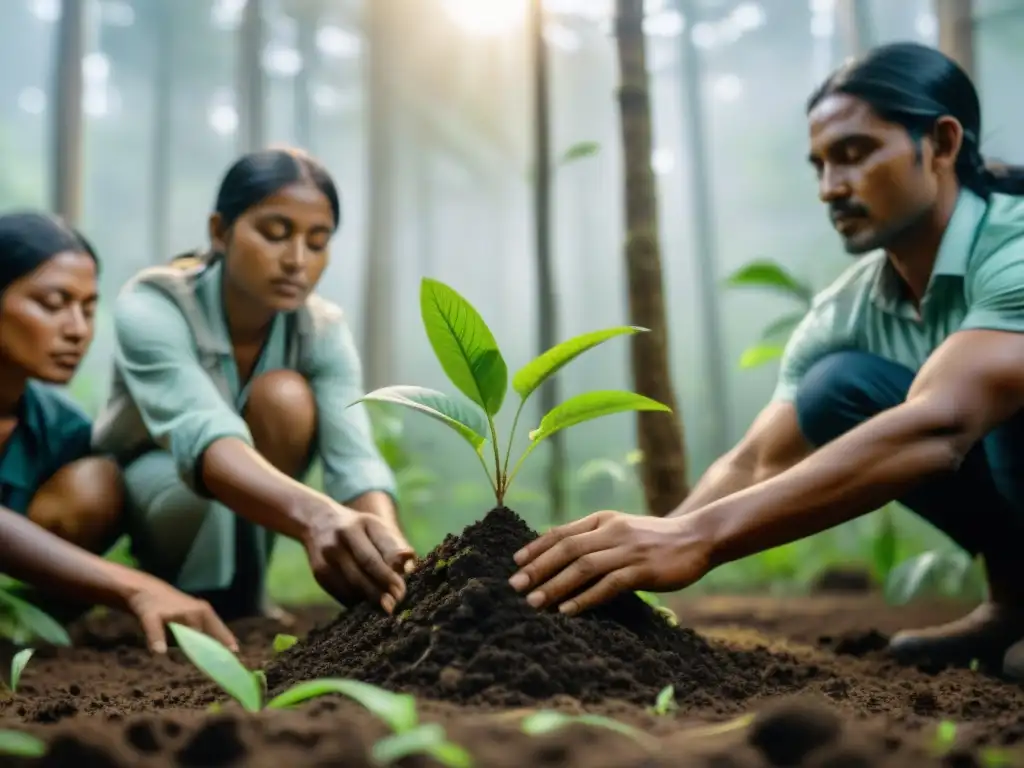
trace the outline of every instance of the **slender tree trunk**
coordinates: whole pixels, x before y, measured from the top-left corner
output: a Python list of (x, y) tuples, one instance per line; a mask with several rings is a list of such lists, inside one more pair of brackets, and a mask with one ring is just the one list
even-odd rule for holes
[(621, 81), (619, 95), (624, 156), (626, 237), (625, 252), (628, 279), (629, 319), (632, 324), (648, 328), (651, 332), (633, 335), (631, 342), (632, 364), (635, 391), (670, 406), (672, 413), (638, 413), (638, 443), (643, 455), (642, 473), (648, 512), (662, 517), (684, 501), (688, 491), (682, 424), (671, 379), (669, 359), (669, 343), (661, 269), (655, 180), (651, 164), (652, 127), (643, 21), (643, 0), (616, 0), (618, 51)]
[[(538, 308), (538, 353), (542, 353), (557, 343), (556, 293), (553, 273), (551, 224), (552, 218), (549, 78), (547, 46), (544, 37), (544, 13), (542, 0), (532, 0), (530, 33), (533, 49), (535, 156), (534, 191)], [(556, 525), (566, 521), (567, 514), (564, 482), (567, 462), (564, 432), (558, 432), (549, 439), (550, 461), (548, 465), (547, 482), (551, 520)], [(558, 377), (551, 377), (541, 387), (539, 395), (543, 414), (548, 412), (558, 404)]]
[(56, 99), (52, 128), (53, 132), (54, 156), (51, 192), (53, 210), (73, 225), (80, 225), (81, 207), (83, 124), (82, 102), (83, 98), (82, 60), (85, 54), (87, 0), (63, 0), (61, 21), (58, 30), (58, 41), (54, 76)]
[(176, 16), (166, 4), (158, 4), (154, 10), (160, 15), (160, 26), (155, 48), (155, 62), (154, 105), (151, 156), (152, 161), (151, 230), (152, 239), (150, 261), (157, 264), (165, 262), (171, 255), (169, 230), (172, 164), (172, 138), (174, 66), (174, 30)]

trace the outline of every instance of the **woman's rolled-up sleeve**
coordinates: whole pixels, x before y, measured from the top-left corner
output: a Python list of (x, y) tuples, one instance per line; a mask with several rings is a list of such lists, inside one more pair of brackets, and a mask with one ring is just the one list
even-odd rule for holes
[(196, 492), (208, 497), (197, 471), (202, 454), (216, 440), (232, 437), (253, 445), (252, 437), (245, 421), (227, 402), (201, 364), (186, 320), (172, 300), (157, 289), (146, 286), (138, 286), (118, 297), (114, 311), (116, 339), (115, 363), (150, 435), (157, 444), (173, 455), (180, 476)]
[(377, 448), (365, 404), (351, 405), (363, 395), (362, 366), (350, 328), (340, 313), (319, 325), (312, 348), (307, 374), (317, 403), (318, 417), (318, 449), (323, 465), (325, 494), (343, 505), (370, 491), (383, 491), (398, 500), (394, 474)]

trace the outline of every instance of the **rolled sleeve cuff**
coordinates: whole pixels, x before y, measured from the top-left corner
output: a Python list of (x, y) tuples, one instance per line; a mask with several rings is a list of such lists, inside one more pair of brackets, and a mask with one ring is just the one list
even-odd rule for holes
[(172, 451), (179, 475), (188, 487), (199, 496), (206, 499), (213, 498), (201, 478), (201, 460), (207, 449), (216, 441), (227, 438), (237, 438), (253, 448), (254, 444), (250, 431), (244, 421), (240, 419), (211, 424), (194, 437), (179, 444), (172, 440)]
[(332, 499), (342, 504), (346, 504), (368, 492), (379, 491), (386, 493), (397, 503), (397, 483), (393, 472), (385, 462), (371, 459), (347, 460), (342, 472), (330, 472), (325, 469), (324, 478), (324, 492)]

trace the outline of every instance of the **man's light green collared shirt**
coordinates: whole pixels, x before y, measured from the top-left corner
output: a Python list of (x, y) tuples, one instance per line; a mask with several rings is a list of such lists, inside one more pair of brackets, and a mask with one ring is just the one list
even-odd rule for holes
[(850, 349), (869, 352), (918, 371), (934, 350), (956, 330), (983, 329), (1024, 332), (1024, 197), (993, 194), (988, 202), (966, 190), (961, 193), (941, 243), (935, 267), (920, 307), (920, 315), (901, 289), (901, 283), (883, 251), (863, 257), (814, 299), (812, 308), (794, 332), (785, 349), (773, 400), (792, 402), (802, 378), (814, 363), (831, 352)]

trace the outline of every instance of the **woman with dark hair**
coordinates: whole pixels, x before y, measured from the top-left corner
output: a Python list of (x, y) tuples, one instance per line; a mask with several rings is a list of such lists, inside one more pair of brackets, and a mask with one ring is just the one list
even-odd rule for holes
[(889, 646), (896, 657), (946, 663), (993, 662), (1016, 680), (1024, 677), (1024, 451), (1024, 170), (1010, 166), (988, 167), (980, 153), (981, 117), (978, 95), (966, 72), (941, 52), (919, 44), (901, 43), (879, 47), (837, 71), (808, 100), (809, 160), (817, 178), (817, 192), (847, 252), (860, 258), (818, 297), (786, 346), (774, 395), (741, 442), (710, 468), (680, 508), (662, 520), (604, 511), (546, 533), (515, 556), (522, 569), (511, 580), (536, 608), (558, 605), (569, 614), (593, 606), (626, 589), (671, 590), (687, 586), (718, 565), (817, 533), (897, 500), (936, 526), (969, 553), (983, 556), (990, 594), (973, 612), (947, 625), (897, 633)]
[(139, 617), (154, 652), (165, 651), (164, 621), (182, 621), (233, 646), (236, 640), (204, 602), (188, 597), (155, 578), (104, 560), (92, 553), (104, 553), (118, 536), (123, 494), (120, 474), (113, 460), (92, 454), (90, 422), (78, 408), (48, 385), (65, 385), (74, 375), (92, 340), (99, 264), (95, 252), (80, 235), (58, 219), (41, 213), (15, 213), (0, 216), (0, 557), (0, 570), (46, 593), (45, 598), (75, 614), (95, 602), (128, 610)]
[[(225, 616), (265, 614), (264, 576), (275, 533), (302, 542), (319, 585), (342, 603), (368, 598), (390, 612), (405, 593), (403, 574), (414, 556), (396, 521), (394, 476), (377, 450), (365, 409), (349, 406), (362, 395), (361, 367), (352, 334), (340, 309), (313, 293), (329, 260), (329, 243), (341, 220), (339, 195), (328, 173), (312, 158), (296, 151), (273, 149), (244, 155), (226, 172), (209, 223), (210, 249), (141, 273), (125, 287), (114, 308), (117, 345), (112, 396), (96, 427), (95, 445), (117, 456), (125, 472), (129, 532), (141, 565), (190, 593), (205, 597)], [(323, 494), (299, 482), (317, 455), (324, 466)]]

